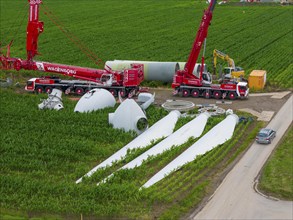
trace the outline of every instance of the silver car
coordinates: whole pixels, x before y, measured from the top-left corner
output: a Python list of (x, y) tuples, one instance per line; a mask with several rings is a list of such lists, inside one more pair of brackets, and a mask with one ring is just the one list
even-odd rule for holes
[(276, 131), (273, 130), (268, 128), (264, 128), (260, 130), (256, 137), (256, 142), (262, 144), (270, 144), (273, 139), (276, 135)]

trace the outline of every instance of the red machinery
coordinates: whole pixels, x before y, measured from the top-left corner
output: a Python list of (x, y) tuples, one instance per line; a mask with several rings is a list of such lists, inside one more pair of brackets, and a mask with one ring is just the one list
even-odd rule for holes
[(49, 92), (54, 88), (58, 88), (64, 91), (68, 92), (72, 91), (78, 94), (82, 94), (88, 90), (95, 88), (104, 88), (110, 91), (115, 97), (119, 91), (122, 97), (136, 93), (139, 89), (139, 85), (144, 79), (143, 64), (133, 64), (130, 69), (128, 69), (121, 71), (114, 71), (109, 68), (104, 70), (66, 65), (49, 63), (50, 62), (34, 61), (33, 59), (38, 53), (38, 37), (43, 31), (44, 27), (44, 23), (39, 20), (39, 6), (42, 2), (42, 0), (28, 0), (30, 5), (29, 14), (29, 18), (27, 28), (27, 59), (25, 60), (18, 58), (14, 58), (10, 57), (10, 47), (12, 42), (7, 46), (7, 55), (1, 54), (0, 59), (1, 69), (12, 69), (19, 70), (23, 69), (28, 70), (36, 70), (46, 72), (57, 73), (72, 77), (80, 80), (63, 80), (56, 77), (51, 77), (33, 78), (28, 81), (25, 89), (28, 91), (44, 92)]
[(204, 56), (203, 53), (200, 72), (198, 77), (192, 73), (193, 71), (201, 49), (203, 43), (205, 45), (205, 40), (207, 36), (209, 26), (212, 19), (212, 15), (214, 8), (216, 4), (216, 0), (211, 0), (208, 9), (204, 11), (204, 14), (198, 31), (190, 54), (187, 62), (185, 66), (184, 70), (178, 70), (175, 74), (173, 80), (172, 86), (175, 90), (174, 94), (178, 93), (185, 97), (191, 96), (196, 97), (202, 96), (206, 98), (215, 97), (213, 98), (219, 99), (226, 96), (230, 99), (235, 99), (239, 97), (243, 98), (248, 96), (249, 89), (247, 87), (247, 82), (239, 82), (230, 80), (225, 82), (221, 84), (213, 84), (206, 82), (203, 78)]

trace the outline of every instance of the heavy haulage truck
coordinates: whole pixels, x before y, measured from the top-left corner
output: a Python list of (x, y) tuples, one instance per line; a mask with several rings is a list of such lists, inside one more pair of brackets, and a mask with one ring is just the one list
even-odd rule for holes
[[(232, 100), (239, 98), (244, 98), (248, 97), (249, 89), (246, 82), (238, 82), (232, 79), (225, 80), (220, 84), (212, 84), (211, 80), (203, 79), (204, 56), (206, 39), (208, 31), (209, 26), (211, 22), (214, 8), (216, 4), (216, 0), (211, 0), (208, 9), (204, 11), (204, 15), (203, 16), (191, 51), (187, 62), (185, 66), (184, 70), (180, 70), (176, 71), (173, 79), (172, 88), (174, 88), (174, 95), (179, 94), (184, 97), (192, 96), (193, 97), (201, 97), (210, 98), (212, 97), (217, 99), (224, 98), (228, 98)], [(198, 77), (193, 72), (194, 68), (203, 44), (204, 44), (204, 48), (201, 63), (201, 69)]]
[[(39, 20), (39, 6), (43, 2), (40, 0), (28, 0), (29, 4), (29, 16), (27, 28), (27, 37), (26, 41), (27, 59), (23, 59), (10, 57), (10, 48), (13, 41), (7, 46), (7, 54), (0, 54), (0, 69), (14, 69), (18, 71), (22, 69), (29, 70), (33, 70), (52, 73), (56, 73), (75, 78), (77, 80), (64, 80), (54, 76), (47, 76), (28, 80), (25, 88), (27, 91), (46, 92), (50, 93), (53, 88), (57, 88), (67, 93), (72, 92), (80, 95), (89, 90), (95, 88), (103, 88), (109, 90), (116, 97), (119, 91), (122, 97), (130, 96), (136, 93), (140, 90), (140, 83), (144, 80), (143, 64), (133, 64), (127, 69), (120, 71), (114, 71), (110, 68), (98, 69), (81, 67), (33, 60), (36, 55), (38, 55), (38, 38), (44, 29), (44, 23)], [(91, 51), (87, 50), (86, 52), (92, 56)], [(72, 38), (72, 42), (76, 42), (76, 38)], [(48, 16), (51, 13), (47, 13)], [(63, 30), (66, 34), (68, 33)]]

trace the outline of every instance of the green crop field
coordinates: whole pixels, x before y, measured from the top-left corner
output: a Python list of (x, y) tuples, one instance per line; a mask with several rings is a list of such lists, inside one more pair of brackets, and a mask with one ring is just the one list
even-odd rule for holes
[[(130, 152), (126, 158), (113, 166), (95, 173), (92, 177), (77, 185), (74, 182), (96, 165), (107, 158), (134, 138), (135, 134), (113, 129), (108, 123), (108, 113), (113, 112), (117, 106), (88, 114), (77, 114), (73, 112), (76, 102), (65, 96), (63, 102), (65, 107), (64, 111), (38, 111), (37, 106), (46, 95), (27, 94), (12, 88), (0, 88), (0, 137), (1, 142), (0, 173), (0, 219), (56, 219), (60, 218), (71, 219), (132, 218), (143, 219), (178, 219), (199, 205), (203, 198), (212, 192), (222, 171), (249, 146), (262, 124), (255, 121), (238, 124), (232, 139), (210, 152), (200, 157), (148, 189), (138, 190), (147, 180), (189, 146), (197, 140), (191, 140), (180, 146), (148, 160), (141, 167), (131, 170), (122, 170), (107, 184), (96, 186), (98, 182), (148, 148)], [(75, 1), (65, 0), (55, 1), (43, 0), (44, 4), (41, 8), (41, 20), (45, 22), (45, 29), (39, 39), (39, 53), (38, 60), (89, 67), (96, 67), (58, 28), (44, 13), (49, 14), (65, 27), (67, 34), (76, 36), (103, 61), (118, 59), (133, 60), (186, 61), (193, 43), (205, 6), (205, 1), (169, 0), (127, 1), (109, 0), (105, 1), (85, 0)], [(216, 7), (207, 42), (206, 60), (211, 68), (212, 52), (215, 48), (227, 53), (235, 60), (236, 64), (245, 68), (247, 74), (254, 69), (265, 69), (268, 73), (268, 81), (273, 88), (292, 88), (292, 7), (283, 7), (274, 4), (264, 5), (229, 4)], [(25, 58), (26, 54), (25, 42), (28, 5), (26, 0), (0, 0), (0, 35), (1, 47), (7, 44), (14, 38), (11, 56)], [(168, 113), (152, 105), (146, 113), (151, 125)], [(223, 117), (209, 118), (205, 133), (224, 118)], [(17, 77), (38, 76), (37, 72), (20, 71)], [(191, 118), (184, 118), (178, 122), (177, 129)], [(1, 71), (2, 76), (8, 73)]]
[[(108, 125), (108, 112), (114, 112), (114, 107), (88, 114), (79, 114), (72, 112), (76, 102), (64, 97), (65, 110), (61, 111), (41, 111), (37, 109), (37, 103), (46, 95), (22, 94), (15, 93), (13, 89), (0, 89), (1, 110), (1, 141), (0, 176), (1, 212), (0, 217), (7, 215), (15, 216), (18, 211), (27, 217), (43, 216), (49, 214), (72, 217), (78, 219), (79, 215), (101, 217), (149, 218), (159, 217), (163, 219), (177, 218), (183, 215), (200, 203), (201, 199), (209, 192), (213, 185), (216, 174), (222, 171), (229, 163), (249, 146), (259, 128), (260, 124), (253, 121), (238, 124), (232, 139), (219, 147), (200, 157), (148, 189), (138, 190), (146, 181), (196, 140), (191, 139), (183, 145), (146, 161), (142, 166), (132, 170), (121, 170), (107, 183), (96, 187), (96, 183), (102, 180), (115, 170), (147, 149), (131, 151), (125, 159), (111, 167), (99, 171), (89, 178), (76, 186), (75, 181), (87, 172), (94, 166), (107, 158), (134, 138), (133, 134), (114, 129)], [(161, 109), (153, 106), (148, 109), (146, 113), (151, 124), (168, 113)], [(205, 133), (225, 117), (214, 117), (209, 120), (204, 132)], [(191, 118), (182, 118), (177, 124), (177, 129)], [(247, 135), (248, 130), (252, 133)]]
[[(95, 67), (94, 63), (79, 50), (59, 29), (52, 20), (58, 21), (67, 31), (68, 35), (77, 37), (103, 61), (118, 59), (131, 60), (170, 61), (186, 61), (188, 56), (203, 14), (203, 9), (207, 7), (204, 1), (185, 0), (177, 1), (173, 0), (147, 1), (120, 1), (116, 0), (98, 1), (91, 0), (75, 1), (64, 0), (60, 1), (49, 1), (43, 0), (44, 4), (41, 8), (41, 20), (45, 22), (45, 29), (39, 39), (39, 50), (42, 55), (36, 58), (40, 60), (74, 65)], [(235, 60), (236, 65), (243, 67), (246, 71), (246, 76), (254, 69), (262, 69), (267, 70), (267, 78), (270, 86), (274, 88), (292, 88), (292, 69), (293, 7), (274, 4), (240, 4), (233, 3), (225, 5), (217, 5), (215, 10), (207, 41), (206, 60), (210, 70), (212, 73), (212, 51), (216, 48), (226, 53)], [(14, 38), (14, 43), (11, 52), (13, 56), (25, 58), (25, 45), (27, 14), (27, 1), (16, 0), (12, 1), (1, 0), (1, 40), (2, 46), (7, 44)], [(51, 19), (44, 14), (50, 14)], [(226, 66), (224, 60), (221, 65)]]

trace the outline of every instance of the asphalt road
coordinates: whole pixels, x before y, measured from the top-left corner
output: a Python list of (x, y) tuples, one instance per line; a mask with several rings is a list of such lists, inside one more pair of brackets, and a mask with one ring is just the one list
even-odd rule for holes
[(293, 201), (282, 201), (267, 197), (257, 192), (257, 187), (255, 187), (258, 180), (258, 176), (260, 171), (270, 155), (292, 122), (293, 112), (293, 96), (291, 96), (267, 126), (277, 131), (277, 135), (270, 145), (262, 145), (254, 143), (247, 152), (229, 173), (204, 207), (199, 213), (194, 213), (189, 219), (271, 219), (293, 219)]

